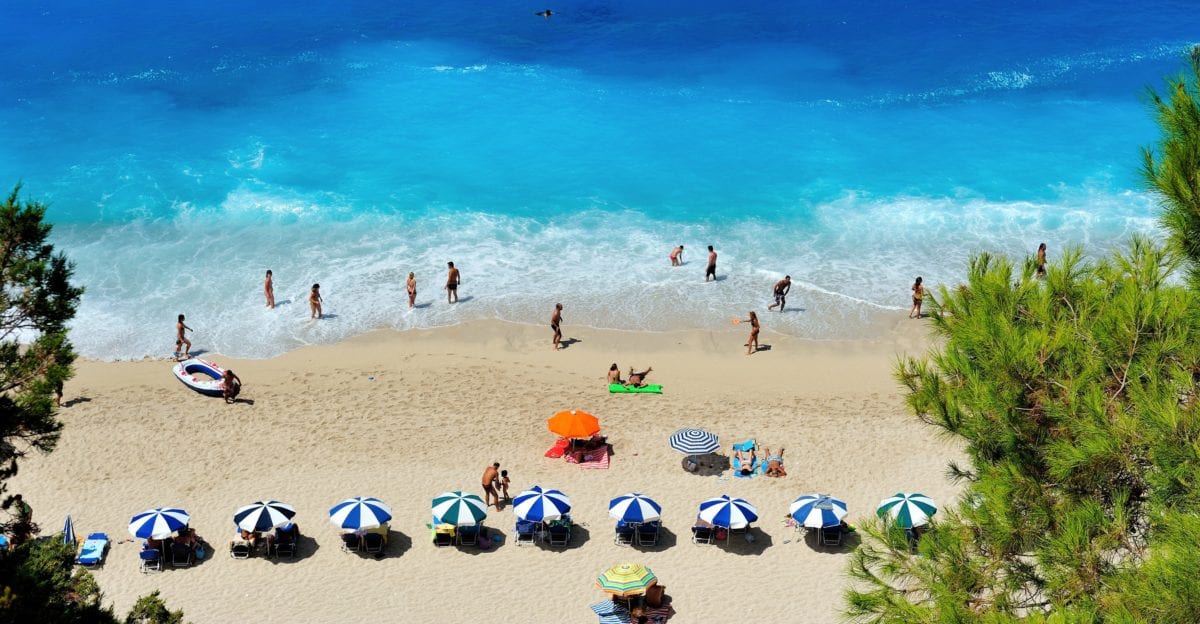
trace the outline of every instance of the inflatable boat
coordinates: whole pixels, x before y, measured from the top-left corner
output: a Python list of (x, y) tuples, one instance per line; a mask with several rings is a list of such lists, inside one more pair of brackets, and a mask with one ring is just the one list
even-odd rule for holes
[(223, 395), (223, 382), (225, 370), (213, 362), (197, 358), (192, 358), (178, 363), (173, 368), (174, 374), (183, 384), (196, 391), (206, 395), (219, 397)]

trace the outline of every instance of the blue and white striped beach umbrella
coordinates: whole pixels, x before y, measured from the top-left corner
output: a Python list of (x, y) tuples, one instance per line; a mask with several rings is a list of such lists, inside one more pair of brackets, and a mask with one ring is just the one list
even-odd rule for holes
[(144, 539), (164, 539), (188, 525), (190, 517), (185, 510), (176, 508), (156, 508), (139, 513), (132, 518), (128, 528), (130, 534), (137, 538)]
[(370, 497), (355, 497), (339, 503), (330, 509), (329, 515), (331, 523), (346, 531), (376, 528), (389, 521), (392, 517), (390, 508), (378, 499)]
[(257, 501), (249, 505), (239, 508), (234, 515), (234, 520), (239, 529), (252, 532), (264, 532), (287, 525), (296, 513), (295, 508), (290, 505), (273, 500), (268, 501)]
[(792, 503), (789, 508), (790, 515), (798, 523), (805, 527), (814, 528), (825, 528), (839, 525), (848, 512), (847, 505), (842, 501), (825, 494), (807, 494), (801, 496)]
[(65, 521), (63, 531), (63, 536), (62, 540), (64, 544), (71, 546), (75, 546), (77, 542), (71, 516), (68, 514)]
[(674, 449), (689, 456), (696, 455), (701, 455), (714, 452), (719, 448), (719, 440), (717, 435), (698, 428), (683, 428), (673, 433), (670, 438), (670, 446)]
[(740, 529), (746, 527), (749, 523), (758, 520), (758, 515), (755, 507), (743, 499), (724, 495), (704, 501), (700, 504), (698, 517), (714, 526), (730, 529)]
[(926, 495), (918, 493), (897, 493), (891, 497), (882, 500), (876, 514), (882, 518), (886, 517), (895, 521), (900, 527), (908, 529), (925, 525), (929, 522), (930, 517), (936, 513), (937, 509), (936, 503)]
[(609, 515), (615, 519), (628, 523), (644, 523), (661, 519), (661, 507), (657, 502), (642, 494), (636, 492), (616, 497), (611, 500), (609, 507)]
[(536, 485), (529, 490), (518, 494), (513, 501), (513, 507), (516, 517), (521, 520), (540, 522), (558, 519), (570, 510), (571, 506), (569, 498), (560, 491), (552, 489), (544, 489)]
[(603, 602), (590, 605), (591, 610), (599, 617), (598, 624), (630, 624), (632, 620), (630, 613), (624, 606), (619, 603), (615, 603), (610, 600)]

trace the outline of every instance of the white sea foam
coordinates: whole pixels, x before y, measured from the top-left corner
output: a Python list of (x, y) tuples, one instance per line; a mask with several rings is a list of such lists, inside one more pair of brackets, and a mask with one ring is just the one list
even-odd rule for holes
[[(556, 301), (565, 303), (567, 327), (584, 325), (623, 329), (724, 328), (728, 318), (769, 304), (771, 284), (788, 272), (796, 283), (788, 303), (796, 312), (768, 317), (767, 329), (812, 338), (844, 338), (862, 335), (871, 316), (882, 310), (904, 310), (912, 277), (921, 273), (930, 284), (960, 280), (969, 254), (981, 251), (1026, 255), (1042, 240), (1050, 243), (1052, 257), (1068, 244), (1082, 244), (1096, 255), (1122, 243), (1130, 232), (1157, 233), (1150, 197), (1135, 193), (1109, 195), (1080, 191), (1051, 202), (997, 202), (979, 198), (873, 198), (857, 192), (813, 208), (809, 217), (780, 223), (750, 218), (705, 225), (654, 221), (634, 211), (608, 207), (545, 220), (472, 212), (407, 217), (373, 214), (330, 220), (347, 209), (334, 197), (239, 190), (211, 208), (180, 207), (175, 217), (109, 226), (64, 226), (55, 230), (57, 242), (78, 264), (78, 277), (88, 290), (73, 328), (73, 340), (84, 355), (100, 358), (136, 358), (169, 354), (175, 314), (186, 313), (198, 348), (241, 357), (267, 357), (306, 344), (334, 342), (373, 329), (431, 327), (484, 318), (540, 323)], [(462, 304), (447, 306), (442, 288), (448, 259), (463, 271)], [(310, 285), (320, 282), (329, 320), (310, 322), (306, 300)], [(703, 283), (704, 246), (714, 243), (719, 254), (719, 283)], [(277, 310), (262, 307), (261, 279), (268, 267), (275, 272)], [(420, 309), (408, 311), (402, 285), (409, 270), (417, 273)], [(670, 268), (666, 254), (679, 242), (685, 245), (685, 267)]]

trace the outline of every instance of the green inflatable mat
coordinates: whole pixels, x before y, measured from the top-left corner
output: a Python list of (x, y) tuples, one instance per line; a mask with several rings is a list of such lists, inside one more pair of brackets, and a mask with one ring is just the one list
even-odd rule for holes
[(642, 387), (635, 387), (618, 384), (609, 384), (609, 393), (649, 393), (662, 394), (662, 386), (657, 384), (649, 384)]

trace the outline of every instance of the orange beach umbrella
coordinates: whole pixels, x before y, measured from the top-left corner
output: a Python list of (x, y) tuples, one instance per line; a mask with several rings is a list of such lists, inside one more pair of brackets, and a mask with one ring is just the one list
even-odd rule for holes
[(560, 411), (548, 420), (548, 426), (550, 431), (564, 438), (587, 438), (599, 432), (600, 426), (597, 417), (580, 410)]

